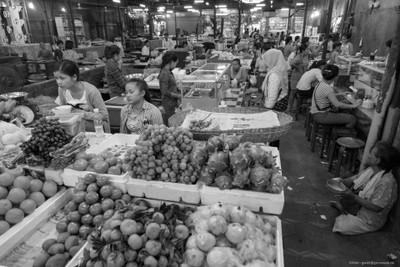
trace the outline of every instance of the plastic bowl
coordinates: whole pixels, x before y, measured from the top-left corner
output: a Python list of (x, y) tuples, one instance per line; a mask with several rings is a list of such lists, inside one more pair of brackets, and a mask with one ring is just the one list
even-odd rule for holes
[(59, 106), (53, 109), (52, 110), (55, 115), (58, 115), (67, 114), (71, 113), (72, 107), (73, 106), (67, 105), (61, 105), (63, 106)]

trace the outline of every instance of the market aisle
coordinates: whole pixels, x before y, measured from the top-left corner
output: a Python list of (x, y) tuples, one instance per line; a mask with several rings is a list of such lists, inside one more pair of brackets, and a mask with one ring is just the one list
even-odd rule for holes
[[(324, 187), (326, 180), (332, 178), (334, 174), (328, 173), (326, 164), (322, 164), (318, 154), (310, 152), (310, 143), (306, 140), (303, 127), (304, 120), (295, 122), (289, 134), (282, 139), (280, 145), (283, 174), (290, 180), (288, 186), (293, 190), (285, 189), (285, 205), (282, 215), (285, 267), (317, 267), (328, 266), (332, 267), (351, 266), (357, 266), (368, 261), (379, 262), (384, 262), (388, 264), (377, 264), (377, 266), (400, 266), (400, 259), (390, 265), (386, 255), (392, 253), (400, 258), (400, 245), (391, 235), (388, 229), (373, 233), (350, 237), (337, 234), (331, 232), (334, 220), (338, 213), (329, 206), (329, 201), (334, 199), (334, 195)], [(325, 221), (321, 216), (326, 218)]]

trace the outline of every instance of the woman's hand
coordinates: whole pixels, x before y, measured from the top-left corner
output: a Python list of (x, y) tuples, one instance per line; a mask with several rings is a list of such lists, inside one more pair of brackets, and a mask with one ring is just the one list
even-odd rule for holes
[(80, 107), (83, 109), (81, 110), (87, 111), (91, 111), (89, 105), (85, 104), (82, 104)]
[(355, 108), (359, 107), (362, 103), (362, 100), (361, 99), (357, 99), (353, 105), (354, 109)]
[(353, 198), (357, 195), (351, 190), (349, 189), (345, 191), (340, 193), (340, 195), (350, 197), (348, 198)]

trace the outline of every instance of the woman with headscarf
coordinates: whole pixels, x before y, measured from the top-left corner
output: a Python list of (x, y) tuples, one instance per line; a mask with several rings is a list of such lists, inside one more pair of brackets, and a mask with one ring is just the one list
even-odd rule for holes
[(282, 111), (286, 110), (288, 102), (288, 74), (287, 72), (288, 66), (281, 51), (277, 49), (271, 49), (264, 53), (262, 57), (268, 70), (265, 78), (261, 88), (263, 92), (264, 103), (264, 107), (278, 111)]

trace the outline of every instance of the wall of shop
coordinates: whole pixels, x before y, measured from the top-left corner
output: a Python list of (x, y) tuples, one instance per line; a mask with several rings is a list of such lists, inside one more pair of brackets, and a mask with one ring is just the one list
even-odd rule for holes
[(360, 50), (358, 46), (361, 38), (363, 37), (363, 45), (362, 49), (364, 54), (368, 54), (378, 49), (377, 56), (386, 56), (386, 48), (385, 44), (387, 40), (393, 38), (395, 29), (394, 24), (395, 26), (400, 18), (400, 14), (397, 9), (399, 6), (399, 0), (386, 0), (384, 1), (380, 1), (380, 8), (371, 10), (368, 6), (369, 1), (357, 1), (354, 11), (355, 15), (355, 20), (351, 40), (356, 51)]
[[(181, 34), (183, 30), (186, 30), (189, 34), (197, 32), (196, 31), (196, 29), (199, 18), (199, 14), (196, 13), (192, 13), (186, 14), (184, 16), (180, 16), (178, 12), (176, 19), (176, 28), (180, 29)], [(169, 34), (174, 35), (175, 35), (175, 21), (174, 16), (172, 13), (169, 18), (166, 18), (167, 24), (167, 30)]]
[[(82, 15), (84, 23), (85, 33), (86, 40), (93, 40), (97, 38), (113, 41), (115, 37), (120, 37), (120, 24), (118, 16), (118, 11), (116, 6), (108, 6), (106, 10), (99, 1), (99, 5), (86, 5), (82, 3), (79, 8), (76, 3), (72, 3), (73, 14), (77, 14)], [(27, 8), (31, 31), (32, 38), (32, 42), (36, 43), (41, 42), (48, 42), (52, 43), (54, 39), (57, 39), (57, 32), (54, 18), (62, 13), (69, 14), (69, 7), (66, 1), (62, 0), (46, 0), (42, 1), (34, 1), (34, 9)], [(126, 17), (124, 11), (121, 9), (121, 20), (123, 25), (123, 29), (126, 29)], [(66, 13), (60, 10), (65, 7)]]

